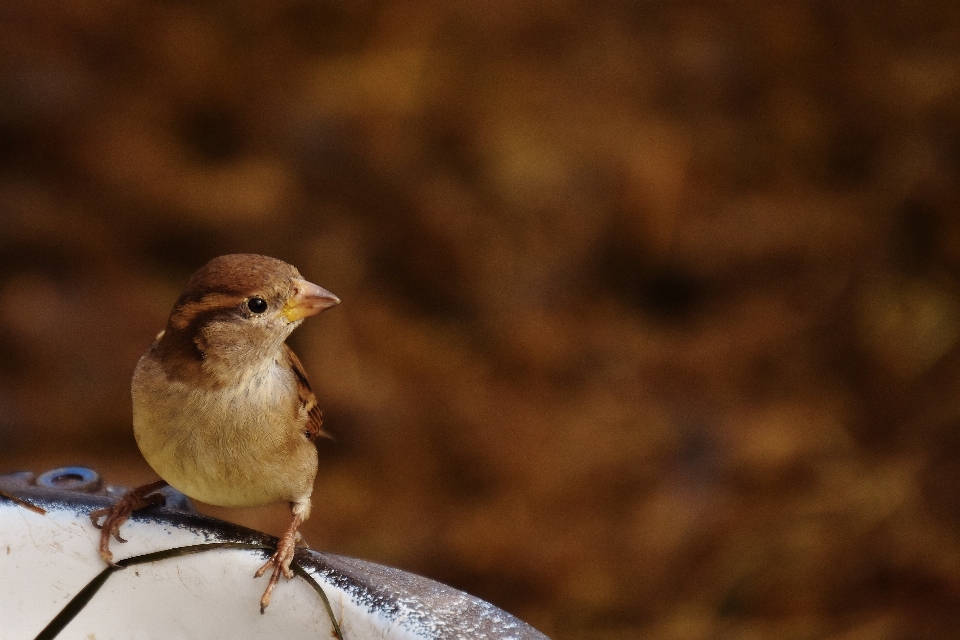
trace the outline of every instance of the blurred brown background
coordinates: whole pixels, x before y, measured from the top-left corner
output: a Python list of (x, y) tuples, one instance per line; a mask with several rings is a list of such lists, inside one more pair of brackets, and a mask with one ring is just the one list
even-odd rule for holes
[[(345, 302), (302, 327), (291, 340), (311, 374), (336, 443), (322, 443), (314, 513), (305, 533), (312, 546), (420, 572), (490, 600), (557, 638), (955, 638), (960, 622), (960, 3), (888, 1), (402, 2), (291, 0), (268, 2), (14, 1), (0, 12), (0, 472), (83, 463), (126, 485), (152, 480), (131, 435), (128, 382), (135, 362), (159, 329), (188, 275), (215, 254), (255, 251), (285, 259)], [(287, 523), (283, 506), (242, 512), (203, 508), (207, 512), (278, 534)]]

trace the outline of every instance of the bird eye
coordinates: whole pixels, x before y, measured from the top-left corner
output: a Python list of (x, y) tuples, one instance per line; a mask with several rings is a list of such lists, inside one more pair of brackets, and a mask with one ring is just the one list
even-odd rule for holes
[(261, 314), (266, 311), (268, 306), (266, 302), (262, 298), (258, 297), (251, 297), (247, 302), (247, 306), (250, 311), (255, 314)]

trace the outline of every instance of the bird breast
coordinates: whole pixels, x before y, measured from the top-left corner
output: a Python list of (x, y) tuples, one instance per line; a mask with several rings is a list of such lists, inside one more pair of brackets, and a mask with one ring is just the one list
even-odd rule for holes
[(202, 388), (187, 381), (170, 377), (149, 350), (137, 365), (132, 384), (134, 432), (139, 446), (147, 461), (164, 480), (190, 497), (218, 506), (243, 507), (301, 500), (310, 496), (317, 466), (316, 448), (303, 433), (307, 415), (298, 397), (294, 372), (273, 359), (249, 370), (253, 373), (230, 385), (214, 389)]

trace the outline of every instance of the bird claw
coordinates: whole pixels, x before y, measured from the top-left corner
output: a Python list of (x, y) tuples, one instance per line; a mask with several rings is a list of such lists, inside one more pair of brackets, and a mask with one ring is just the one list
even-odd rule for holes
[[(276, 551), (264, 565), (260, 567), (255, 574), (255, 578), (261, 577), (272, 567), (272, 572), (267, 586), (260, 600), (261, 615), (265, 613), (265, 609), (269, 605), (272, 593), (279, 581), (281, 575), (288, 579), (292, 579), (294, 575), (291, 565), (298, 542), (301, 538), (295, 528), (291, 527), (279, 540)], [(299, 524), (296, 520), (295, 526)]]
[(281, 574), (289, 580), (294, 576), (293, 572), (289, 566), (292, 561), (293, 553), (293, 549), (289, 548), (281, 542), (277, 551), (271, 557), (255, 574), (255, 578), (261, 577), (272, 567), (272, 572), (266, 588), (261, 598), (260, 603), (261, 614), (265, 613), (265, 609), (269, 605), (273, 591), (277, 585)]
[[(164, 503), (164, 498), (160, 493), (152, 493), (166, 484), (162, 480), (127, 491), (113, 506), (89, 512), (89, 516), (93, 526), (101, 531), (100, 540), (98, 551), (100, 556), (107, 565), (113, 568), (122, 568), (113, 561), (113, 554), (109, 549), (109, 545), (111, 536), (121, 543), (128, 542), (119, 535), (119, 528), (130, 516), (134, 511), (153, 504), (160, 504)], [(105, 518), (101, 524), (100, 517)]]
[(104, 551), (105, 550), (100, 549), (99, 554), (102, 559), (107, 566), (114, 569), (123, 569), (124, 567), (115, 563), (113, 559), (112, 553), (108, 549)]
[(109, 513), (110, 509), (106, 508), (107, 509), (98, 509), (90, 512), (89, 516), (93, 526), (98, 529), (102, 529), (102, 525), (98, 523), (100, 518), (101, 517)]

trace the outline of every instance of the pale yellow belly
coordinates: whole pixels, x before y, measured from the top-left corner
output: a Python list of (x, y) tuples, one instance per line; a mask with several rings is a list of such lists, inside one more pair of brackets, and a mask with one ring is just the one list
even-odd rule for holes
[(172, 486), (190, 497), (213, 505), (229, 507), (250, 507), (285, 502), (296, 502), (309, 497), (316, 472), (316, 451), (305, 450), (306, 455), (284, 456), (262, 452), (257, 455), (237, 455), (221, 450), (187, 453), (184, 447), (166, 446), (155, 449), (140, 445), (146, 460), (157, 473)]
[[(134, 432), (138, 445), (146, 460), (162, 479), (191, 498), (215, 505), (230, 507), (250, 507), (282, 502), (297, 502), (309, 499), (317, 469), (316, 449), (291, 418), (298, 406), (278, 404), (266, 396), (254, 404), (257, 410), (249, 411), (250, 397), (225, 398), (209, 393), (166, 386), (161, 390), (135, 386), (133, 396)], [(241, 403), (249, 409), (239, 410)]]

